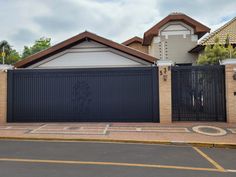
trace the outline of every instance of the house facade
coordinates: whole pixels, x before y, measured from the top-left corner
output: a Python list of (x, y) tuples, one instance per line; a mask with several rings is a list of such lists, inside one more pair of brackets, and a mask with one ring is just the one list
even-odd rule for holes
[[(231, 97), (235, 92), (235, 81), (232, 76), (235, 72), (235, 65), (223, 67), (224, 66), (171, 67), (172, 63), (167, 61), (172, 60), (178, 65), (192, 65), (196, 60), (196, 54), (188, 53), (197, 43), (198, 39), (211, 29), (183, 14), (173, 13), (164, 19), (145, 33), (143, 39), (135, 37), (120, 44), (86, 31), (38, 53), (34, 54), (15, 64), (12, 70), (1, 72), (0, 79), (1, 84), (0, 91), (0, 122), (126, 122), (152, 122), (169, 123), (173, 121), (223, 121), (235, 122), (235, 111), (229, 111), (236, 99)], [(210, 77), (212, 82), (207, 82)], [(205, 78), (205, 83), (201, 80)]]
[(143, 40), (140, 37), (139, 39), (136, 37), (124, 42), (123, 44), (141, 51), (147, 51), (148, 54), (160, 59), (166, 60), (170, 60), (179, 65), (190, 65), (193, 63), (195, 63), (198, 56), (196, 53), (189, 53), (189, 51), (197, 45), (200, 38), (207, 33), (210, 32), (210, 28), (206, 26), (186, 15), (181, 13), (172, 13), (166, 17), (159, 22), (144, 33)]
[(227, 36), (229, 39), (229, 43), (234, 47), (236, 47), (236, 17), (231, 20), (219, 28), (214, 31), (210, 33), (210, 29), (206, 26), (186, 15), (181, 13), (172, 13), (166, 17), (144, 33), (143, 38), (138, 37), (134, 37), (124, 42), (122, 44), (163, 60), (169, 60), (173, 61), (177, 65), (190, 65), (195, 64), (198, 57), (203, 52), (206, 45), (212, 45), (215, 43), (215, 39), (218, 38), (220, 44), (225, 44)]

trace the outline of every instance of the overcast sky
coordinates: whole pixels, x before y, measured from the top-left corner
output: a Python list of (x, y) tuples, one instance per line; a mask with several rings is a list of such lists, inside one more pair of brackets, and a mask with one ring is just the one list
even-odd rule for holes
[(158, 22), (167, 15), (172, 12), (181, 12), (186, 14), (208, 26), (213, 30), (222, 25), (231, 19), (236, 16), (236, 0), (0, 0), (0, 16), (1, 20), (0, 31), (0, 40), (5, 40), (9, 41), (11, 45), (19, 51), (22, 51), (24, 45), (32, 45), (35, 40), (41, 37), (48, 37), (52, 38), (52, 43), (55, 44), (86, 30), (87, 30), (102, 36), (113, 40), (117, 42), (122, 42), (127, 39), (134, 36), (138, 36), (142, 37), (143, 33)]

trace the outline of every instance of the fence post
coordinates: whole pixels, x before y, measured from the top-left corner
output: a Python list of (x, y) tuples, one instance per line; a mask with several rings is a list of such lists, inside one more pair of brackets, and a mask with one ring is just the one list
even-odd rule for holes
[(7, 117), (6, 119), (7, 115), (7, 72), (4, 72), (6, 71), (0, 69), (0, 124), (3, 124), (7, 122)]
[(159, 105), (160, 119), (160, 123), (171, 123), (172, 121), (172, 115), (171, 90), (171, 65), (173, 64), (172, 61), (166, 60), (160, 60), (156, 63), (159, 68)]
[(225, 84), (226, 104), (226, 108), (227, 122), (230, 123), (236, 123), (236, 59), (227, 59), (222, 61), (222, 65), (225, 65)]

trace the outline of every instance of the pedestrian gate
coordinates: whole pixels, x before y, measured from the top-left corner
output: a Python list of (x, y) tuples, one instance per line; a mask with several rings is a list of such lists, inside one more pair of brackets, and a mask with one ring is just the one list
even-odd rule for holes
[(225, 83), (224, 66), (176, 66), (172, 68), (172, 117), (173, 121), (226, 121), (225, 98)]
[(159, 122), (158, 111), (158, 76), (157, 67), (127, 67), (125, 68), (69, 69), (25, 69), (9, 70), (8, 75), (8, 122), (96, 122)]

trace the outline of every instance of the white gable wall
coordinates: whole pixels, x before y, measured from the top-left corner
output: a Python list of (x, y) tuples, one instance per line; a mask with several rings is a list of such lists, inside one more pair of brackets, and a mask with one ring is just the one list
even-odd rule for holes
[(46, 59), (31, 66), (28, 68), (81, 68), (86, 67), (112, 67), (145, 66), (150, 66), (151, 64), (140, 59), (124, 53), (120, 51), (114, 49), (93, 41), (85, 41), (71, 48), (66, 50)]
[(191, 54), (187, 52), (197, 45), (198, 36), (194, 34), (194, 29), (188, 25), (182, 22), (178, 21), (174, 22), (170, 22), (166, 24), (162, 27), (160, 28), (158, 36), (155, 36), (152, 41), (151, 45), (149, 47), (149, 54), (155, 57), (162, 59), (166, 59), (171, 60), (174, 62), (178, 64), (183, 63), (195, 63), (197, 58), (197, 55)]

